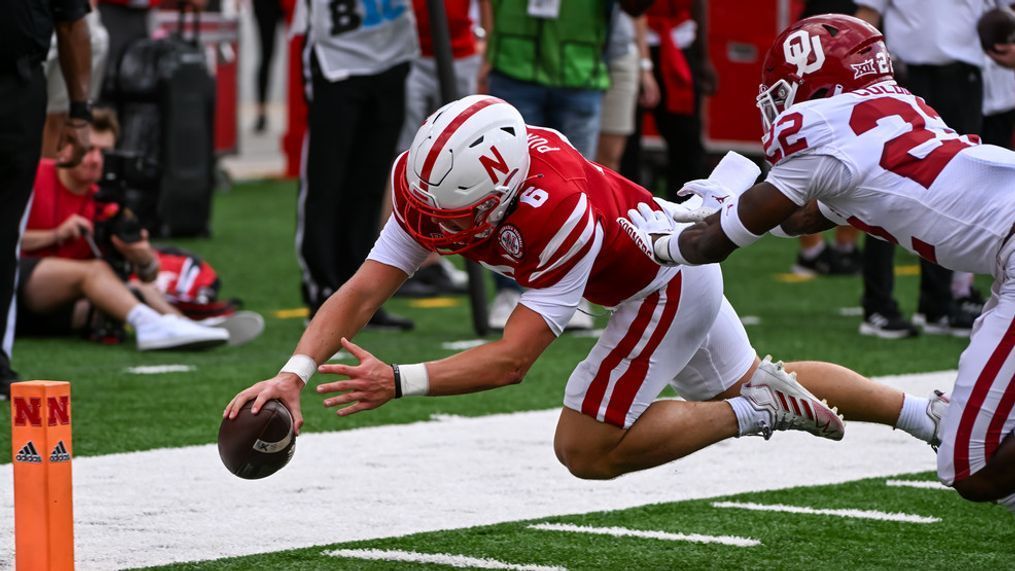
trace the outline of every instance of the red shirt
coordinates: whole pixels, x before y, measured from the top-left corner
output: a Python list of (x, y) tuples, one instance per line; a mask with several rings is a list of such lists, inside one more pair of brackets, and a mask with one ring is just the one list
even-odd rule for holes
[[(473, 24), (469, 16), (470, 0), (445, 0), (445, 7), (448, 21), (452, 52), (454, 58), (461, 58), (470, 56), (476, 53), (476, 41), (472, 30)], [(432, 39), (427, 4), (427, 0), (413, 0), (421, 52), (424, 57), (434, 57)]]
[[(33, 197), (26, 230), (51, 230), (56, 228), (72, 215), (77, 214), (90, 220), (95, 220), (97, 207), (93, 197), (97, 190), (97, 186), (93, 186), (89, 191), (82, 195), (74, 194), (59, 180), (55, 161), (51, 159), (41, 159), (37, 172)], [(56, 257), (72, 259), (90, 259), (94, 257), (86, 241), (82, 237), (61, 244), (30, 251), (22, 251), (22, 255), (34, 257)]]
[[(555, 131), (528, 126), (528, 138), (531, 163), (526, 183), (521, 189), (517, 207), (506, 216), (490, 239), (461, 255), (513, 278), (524, 288), (545, 288), (554, 285), (580, 261), (593, 245), (593, 227), (601, 227), (603, 235), (602, 246), (595, 260), (582, 297), (591, 302), (606, 306), (615, 306), (646, 288), (660, 273), (660, 267), (644, 255), (616, 220), (641, 201), (653, 205), (652, 196), (647, 190), (611, 171), (586, 160)], [(396, 160), (394, 180), (404, 183), (407, 153)]]

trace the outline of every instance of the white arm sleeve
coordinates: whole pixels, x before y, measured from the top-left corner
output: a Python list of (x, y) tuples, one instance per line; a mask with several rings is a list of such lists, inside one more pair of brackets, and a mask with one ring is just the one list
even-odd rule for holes
[(822, 154), (801, 154), (794, 155), (773, 167), (765, 180), (774, 186), (783, 194), (797, 205), (802, 206), (813, 199), (831, 198), (849, 188), (853, 177), (847, 165), (834, 156)]
[(398, 225), (393, 216), (389, 216), (387, 221), (366, 259), (397, 268), (411, 276), (431, 253), (416, 242)]
[(603, 230), (601, 225), (597, 224), (592, 245), (584, 257), (576, 263), (574, 267), (557, 282), (549, 287), (525, 290), (520, 298), (519, 303), (540, 314), (556, 336), (560, 335), (576, 310), (581, 300), (595, 260), (601, 249), (603, 238)]

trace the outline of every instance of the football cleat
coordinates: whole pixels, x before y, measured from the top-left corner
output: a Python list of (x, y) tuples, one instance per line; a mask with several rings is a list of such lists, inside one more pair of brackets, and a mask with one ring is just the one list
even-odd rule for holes
[(950, 403), (950, 399), (949, 395), (939, 390), (934, 390), (929, 399), (926, 412), (934, 424), (934, 430), (932, 438), (929, 443), (936, 452), (941, 443), (942, 419)]
[(749, 382), (742, 386), (741, 393), (755, 409), (768, 415), (769, 423), (762, 422), (761, 432), (767, 441), (775, 430), (798, 430), (805, 431), (817, 436), (834, 440), (841, 440), (844, 435), (844, 419), (838, 413), (836, 408), (830, 408), (825, 401), (819, 399), (807, 390), (797, 381), (795, 373), (790, 373), (785, 370), (781, 361), (773, 363), (770, 356), (766, 356)]

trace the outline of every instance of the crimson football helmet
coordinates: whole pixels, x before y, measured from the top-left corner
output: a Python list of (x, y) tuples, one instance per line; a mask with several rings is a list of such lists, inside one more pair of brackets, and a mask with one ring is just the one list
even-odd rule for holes
[(893, 70), (890, 56), (881, 32), (863, 20), (845, 15), (826, 14), (803, 19), (784, 30), (774, 41), (765, 58), (757, 103), (761, 112), (764, 131), (768, 131), (776, 116), (797, 102), (836, 95), (845, 91), (857, 90), (893, 77)]
[(405, 229), (422, 245), (441, 254), (458, 253), (476, 246), (492, 235), (495, 228), (504, 217), (527, 176), (530, 164), (526, 126), (520, 113), (504, 100), (484, 95), (473, 95), (447, 104), (428, 117), (418, 131), (408, 151), (404, 179), (394, 181), (394, 211)]

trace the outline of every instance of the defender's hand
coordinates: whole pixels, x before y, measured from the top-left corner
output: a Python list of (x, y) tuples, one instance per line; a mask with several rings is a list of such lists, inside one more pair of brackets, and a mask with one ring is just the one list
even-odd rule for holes
[(254, 400), (251, 412), (256, 415), (267, 401), (279, 399), (289, 410), (293, 417), (295, 431), (298, 435), (303, 422), (300, 405), (300, 392), (303, 387), (303, 383), (298, 376), (292, 373), (281, 373), (274, 378), (262, 381), (255, 384), (234, 396), (223, 412), (223, 418), (235, 419), (240, 410), (247, 401)]
[(702, 197), (702, 207), (717, 211), (729, 199), (739, 195), (724, 186), (707, 179), (698, 179), (686, 183), (677, 193), (680, 196), (691, 196), (696, 195)]
[(57, 156), (57, 166), (64, 168), (78, 166), (90, 147), (90, 128), (89, 123), (81, 119), (68, 119), (64, 123), (59, 142), (59, 150)]
[(619, 217), (617, 221), (642, 252), (657, 263), (664, 264), (668, 262), (657, 258), (654, 249), (655, 240), (662, 236), (670, 234), (676, 227), (673, 219), (666, 211), (653, 210), (647, 203), (639, 203), (637, 209), (629, 209), (627, 218)]
[(346, 416), (365, 410), (374, 409), (393, 399), (395, 395), (394, 382), (394, 374), (391, 366), (381, 361), (365, 350), (342, 337), (342, 347), (360, 361), (358, 366), (339, 365), (322, 365), (317, 369), (322, 373), (346, 375), (348, 380), (321, 384), (317, 386), (317, 393), (324, 394), (338, 392), (344, 393), (337, 396), (324, 399), (324, 406), (333, 407), (350, 403), (355, 403), (337, 410), (337, 415)]

